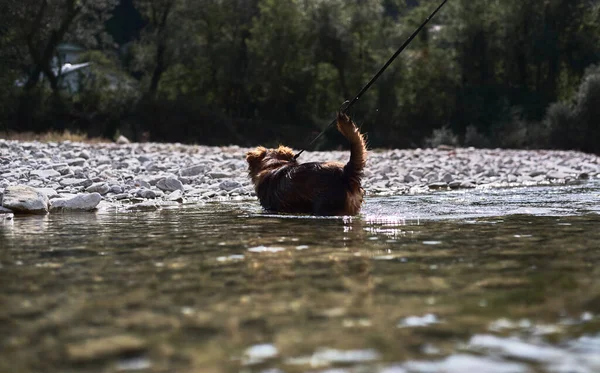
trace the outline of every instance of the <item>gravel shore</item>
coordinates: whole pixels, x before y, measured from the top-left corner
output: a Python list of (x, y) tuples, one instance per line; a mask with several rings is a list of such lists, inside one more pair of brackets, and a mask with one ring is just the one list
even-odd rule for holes
[[(9, 141), (0, 139), (0, 213), (40, 213), (69, 210), (91, 210), (106, 208), (129, 210), (151, 210), (165, 206), (228, 198), (253, 198), (254, 192), (246, 171), (245, 153), (250, 149), (235, 146), (215, 147), (151, 143), (117, 144), (89, 144), (69, 142), (49, 143)], [(600, 157), (573, 151), (477, 149), (469, 148), (443, 149), (377, 150), (370, 151), (363, 185), (369, 195), (395, 195), (407, 193), (425, 193), (435, 190), (536, 185), (562, 184), (600, 177)], [(300, 158), (301, 162), (324, 161), (348, 161), (350, 151), (331, 151), (327, 152), (306, 152)]]

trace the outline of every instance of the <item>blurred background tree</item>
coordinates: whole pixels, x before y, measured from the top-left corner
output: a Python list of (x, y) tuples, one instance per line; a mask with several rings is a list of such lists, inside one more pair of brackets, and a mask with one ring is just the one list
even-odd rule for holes
[[(2, 84), (0, 119), (6, 131), (74, 129), (109, 138), (120, 132), (136, 140), (177, 141), (208, 144), (275, 145), (280, 141), (300, 148), (327, 124), (345, 99), (351, 99), (439, 2), (429, 0), (73, 0), (5, 0), (0, 6), (0, 80)], [(568, 148), (600, 153), (598, 117), (600, 62), (600, 0), (479, 0), (451, 0), (351, 111), (355, 120), (367, 131), (371, 147), (407, 147), (447, 145)], [(92, 62), (81, 76), (77, 91), (65, 91), (56, 51), (66, 41), (83, 49), (78, 62)], [(327, 149), (341, 143), (335, 131), (329, 131), (315, 147)]]

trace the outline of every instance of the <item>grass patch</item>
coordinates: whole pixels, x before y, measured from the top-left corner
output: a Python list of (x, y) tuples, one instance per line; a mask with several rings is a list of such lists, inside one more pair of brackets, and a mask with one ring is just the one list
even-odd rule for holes
[(68, 130), (63, 131), (53, 131), (41, 133), (29, 132), (16, 132), (12, 131), (0, 133), (0, 139), (12, 140), (29, 142), (33, 141), (44, 142), (62, 142), (66, 141), (88, 143), (104, 143), (113, 142), (110, 140), (105, 138), (97, 137), (90, 138), (85, 134), (78, 132), (72, 132)]

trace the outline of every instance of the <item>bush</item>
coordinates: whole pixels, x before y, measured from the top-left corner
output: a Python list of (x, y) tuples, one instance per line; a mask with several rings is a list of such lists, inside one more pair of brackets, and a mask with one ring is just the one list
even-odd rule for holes
[(563, 102), (557, 102), (550, 105), (546, 112), (544, 123), (546, 129), (549, 135), (549, 146), (556, 148), (573, 148), (577, 140), (572, 136), (575, 124), (575, 119), (572, 108), (567, 104)]
[(452, 132), (453, 131), (446, 126), (438, 129), (434, 129), (432, 135), (425, 138), (424, 143), (425, 146), (434, 148), (441, 145), (454, 146), (459, 146), (458, 136)]
[(490, 140), (485, 135), (478, 131), (474, 125), (469, 125), (466, 129), (464, 143), (465, 146), (471, 146), (477, 148), (490, 148), (491, 144)]
[(569, 149), (573, 148), (596, 153), (600, 152), (600, 127), (598, 123), (600, 116), (600, 66), (593, 66), (587, 69), (581, 84), (575, 97), (573, 106), (563, 102), (558, 102), (550, 105), (545, 115), (544, 124), (549, 134), (549, 142), (552, 147)]
[(576, 103), (574, 109), (574, 115), (576, 118), (576, 129), (578, 137), (581, 139), (580, 148), (585, 151), (591, 151), (600, 152), (600, 126), (598, 125), (600, 120), (600, 66), (595, 66), (592, 68), (588, 69), (576, 96)]
[(495, 146), (503, 148), (521, 148), (526, 145), (528, 136), (527, 129), (527, 124), (522, 116), (522, 110), (518, 107), (511, 107), (506, 105), (504, 118), (503, 118), (492, 126), (492, 138)]

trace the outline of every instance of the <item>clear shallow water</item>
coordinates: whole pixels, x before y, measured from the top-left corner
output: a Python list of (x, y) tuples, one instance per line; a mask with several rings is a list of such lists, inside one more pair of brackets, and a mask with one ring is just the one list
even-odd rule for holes
[(600, 185), (592, 183), (572, 186), (442, 192), (425, 195), (369, 198), (359, 218), (319, 218), (263, 214), (256, 201), (234, 201), (139, 213), (54, 214), (41, 217), (17, 217), (12, 221), (0, 221), (0, 371), (41, 372), (147, 371), (152, 372), (316, 372), (596, 372), (600, 370)]

